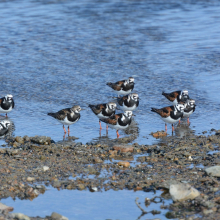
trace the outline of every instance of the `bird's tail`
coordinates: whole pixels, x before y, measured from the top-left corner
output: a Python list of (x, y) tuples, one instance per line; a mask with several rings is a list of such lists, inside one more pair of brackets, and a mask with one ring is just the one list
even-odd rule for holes
[(162, 95), (166, 97), (168, 99), (169, 99), (169, 95), (171, 94), (163, 92), (162, 91)]
[(114, 83), (108, 82), (105, 84), (112, 88), (113, 84)]
[(55, 113), (48, 113), (47, 115), (54, 117), (55, 117)]
[(162, 94), (162, 95), (166, 96), (167, 95), (169, 95), (163, 91)]
[(151, 109), (152, 112), (157, 112), (155, 113), (160, 114), (160, 109), (152, 108)]

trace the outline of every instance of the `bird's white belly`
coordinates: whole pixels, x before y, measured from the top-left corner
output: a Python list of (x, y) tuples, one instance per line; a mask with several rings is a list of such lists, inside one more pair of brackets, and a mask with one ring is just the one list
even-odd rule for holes
[(12, 111), (13, 108), (11, 107), (7, 110), (5, 110), (0, 107), (0, 113), (7, 113), (11, 111)]
[(185, 111), (183, 117), (189, 117), (193, 112), (193, 110), (187, 113)]
[(104, 116), (102, 113), (102, 112), (98, 114), (97, 113), (97, 117), (100, 119), (104, 119), (109, 118), (108, 116)]
[(129, 125), (123, 126), (121, 126), (117, 123), (116, 125), (108, 124), (109, 127), (117, 130), (122, 130), (128, 128)]
[(133, 91), (131, 89), (127, 91), (120, 90), (120, 91), (115, 90), (115, 92), (119, 95), (127, 95), (131, 93)]
[(60, 122), (65, 125), (71, 125), (77, 122), (79, 119), (76, 120), (72, 122), (67, 119), (67, 117), (65, 117), (64, 120), (57, 120)]
[(123, 102), (123, 106), (120, 106), (121, 110), (126, 111), (133, 111), (138, 107), (135, 105), (131, 107), (127, 107), (126, 104), (125, 106)]
[(165, 123), (169, 123), (172, 124), (178, 122), (180, 118), (176, 119), (176, 120), (171, 118), (170, 116), (166, 118), (161, 118)]

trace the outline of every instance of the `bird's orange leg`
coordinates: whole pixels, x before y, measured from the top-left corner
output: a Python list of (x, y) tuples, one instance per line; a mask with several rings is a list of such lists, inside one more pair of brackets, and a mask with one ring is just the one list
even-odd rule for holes
[(189, 118), (187, 118), (187, 122), (189, 126), (190, 123)]
[(102, 129), (101, 122), (99, 119), (100, 131)]
[(165, 130), (167, 133), (167, 124), (165, 124)]
[(64, 126), (63, 124), (64, 133), (66, 134), (66, 131)]
[(70, 130), (68, 125), (68, 136), (70, 134)]
[(119, 136), (118, 130), (116, 132), (117, 134), (117, 138), (119, 138), (120, 134)]
[(172, 123), (172, 132), (174, 132), (174, 127)]

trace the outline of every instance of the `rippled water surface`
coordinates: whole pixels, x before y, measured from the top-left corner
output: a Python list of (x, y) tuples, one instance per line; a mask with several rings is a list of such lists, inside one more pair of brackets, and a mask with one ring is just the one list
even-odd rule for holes
[[(135, 141), (139, 143), (148, 143), (152, 141), (149, 135), (152, 131), (164, 129), (164, 124), (159, 117), (150, 111), (151, 107), (163, 107), (171, 104), (161, 95), (162, 91), (173, 91), (187, 88), (191, 97), (195, 99), (198, 106), (191, 118), (191, 128), (197, 132), (212, 128), (218, 128), (219, 116), (219, 100), (218, 91), (219, 73), (220, 17), (219, 13), (220, 7), (218, 1), (209, 2), (199, 1), (196, 5), (191, 2), (171, 1), (79, 1), (4, 1), (0, 3), (1, 11), (0, 18), (1, 34), (0, 61), (1, 97), (9, 93), (13, 94), (16, 104), (15, 110), (9, 115), (15, 126), (14, 135), (44, 135), (51, 136), (55, 141), (62, 140), (63, 136), (62, 126), (55, 120), (47, 115), (48, 112), (55, 111), (78, 104), (86, 110), (81, 112), (81, 120), (71, 127), (71, 135), (79, 137), (79, 141), (85, 143), (99, 137), (99, 129), (98, 120), (87, 106), (91, 104), (104, 103), (110, 101), (115, 94), (106, 86), (106, 82), (110, 81), (114, 82), (132, 76), (136, 79), (135, 90), (141, 98), (139, 108), (134, 119), (137, 124), (138, 135)], [(115, 130), (109, 130), (109, 138), (116, 138)], [(101, 135), (105, 135), (104, 129)]]
[[(105, 103), (111, 100), (115, 94), (106, 85), (107, 81), (113, 82), (133, 76), (136, 82), (134, 91), (140, 95), (140, 107), (135, 113), (133, 130), (126, 134), (120, 130), (122, 137), (136, 131), (135, 143), (150, 144), (153, 140), (149, 133), (164, 129), (164, 124), (160, 118), (150, 111), (151, 107), (163, 107), (171, 104), (161, 95), (162, 91), (169, 92), (188, 88), (190, 97), (196, 99), (197, 109), (190, 119), (191, 123), (190, 127), (185, 126), (181, 133), (190, 132), (200, 133), (211, 128), (219, 129), (220, 109), (219, 89), (220, 71), (220, 2), (216, 0), (208, 1), (168, 1), (164, 0), (154, 1), (118, 1), (114, 0), (96, 1), (83, 0), (79, 1), (48, 1), (22, 1), (0, 1), (0, 79), (1, 83), (0, 92), (1, 96), (12, 93), (17, 107), (8, 116), (14, 124), (13, 136), (36, 135), (46, 135), (57, 141), (63, 140), (63, 132), (62, 125), (46, 114), (77, 104), (85, 109), (81, 114), (81, 120), (70, 127), (71, 131), (70, 135), (78, 137), (81, 143), (99, 140), (99, 127), (98, 120), (87, 106), (91, 104)], [(100, 139), (111, 139), (116, 138), (115, 130), (109, 130), (108, 138), (103, 128)], [(171, 135), (171, 125), (167, 130)], [(5, 140), (0, 140), (1, 145)]]

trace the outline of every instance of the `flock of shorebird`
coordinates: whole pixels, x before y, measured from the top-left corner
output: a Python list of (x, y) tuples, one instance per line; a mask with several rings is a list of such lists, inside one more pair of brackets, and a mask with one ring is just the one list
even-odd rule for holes
[[(115, 102), (103, 103), (105, 104), (89, 105), (89, 106), (93, 112), (99, 119), (100, 129), (102, 129), (101, 125), (101, 121), (106, 123), (106, 129), (108, 133), (108, 126), (116, 130), (117, 136), (118, 139), (119, 135), (118, 130), (127, 129), (131, 123), (132, 113), (139, 105), (139, 97), (137, 93), (131, 93), (134, 88), (134, 77), (130, 77), (126, 80), (124, 80), (113, 83), (110, 82), (106, 84), (115, 91), (118, 95), (117, 100), (116, 98), (117, 104)], [(173, 103), (173, 106), (164, 107), (160, 109), (152, 108), (151, 111), (156, 113), (160, 115), (161, 119), (165, 122), (165, 129), (167, 132), (167, 127), (166, 123), (172, 124), (172, 133), (174, 130), (173, 124), (179, 121), (182, 117), (187, 117), (187, 122), (189, 125), (189, 117), (195, 110), (196, 105), (194, 99), (190, 99), (187, 90), (183, 90), (181, 91), (176, 91), (169, 93), (162, 93), (167, 99)], [(55, 113), (48, 113), (48, 115), (53, 117), (63, 124), (63, 128), (66, 135), (65, 125), (68, 125), (68, 135), (70, 132), (69, 126), (77, 122), (80, 118), (80, 111), (82, 110), (80, 106), (78, 105), (69, 108), (63, 109)], [(12, 95), (7, 95), (0, 99), (0, 113), (6, 113), (6, 117), (9, 112), (14, 108), (14, 101)], [(4, 135), (7, 132), (10, 125), (10, 120), (4, 120), (0, 122), (0, 136)], [(119, 114), (115, 114), (118, 103), (120, 109), (125, 112)], [(120, 97), (121, 94), (124, 97)]]

